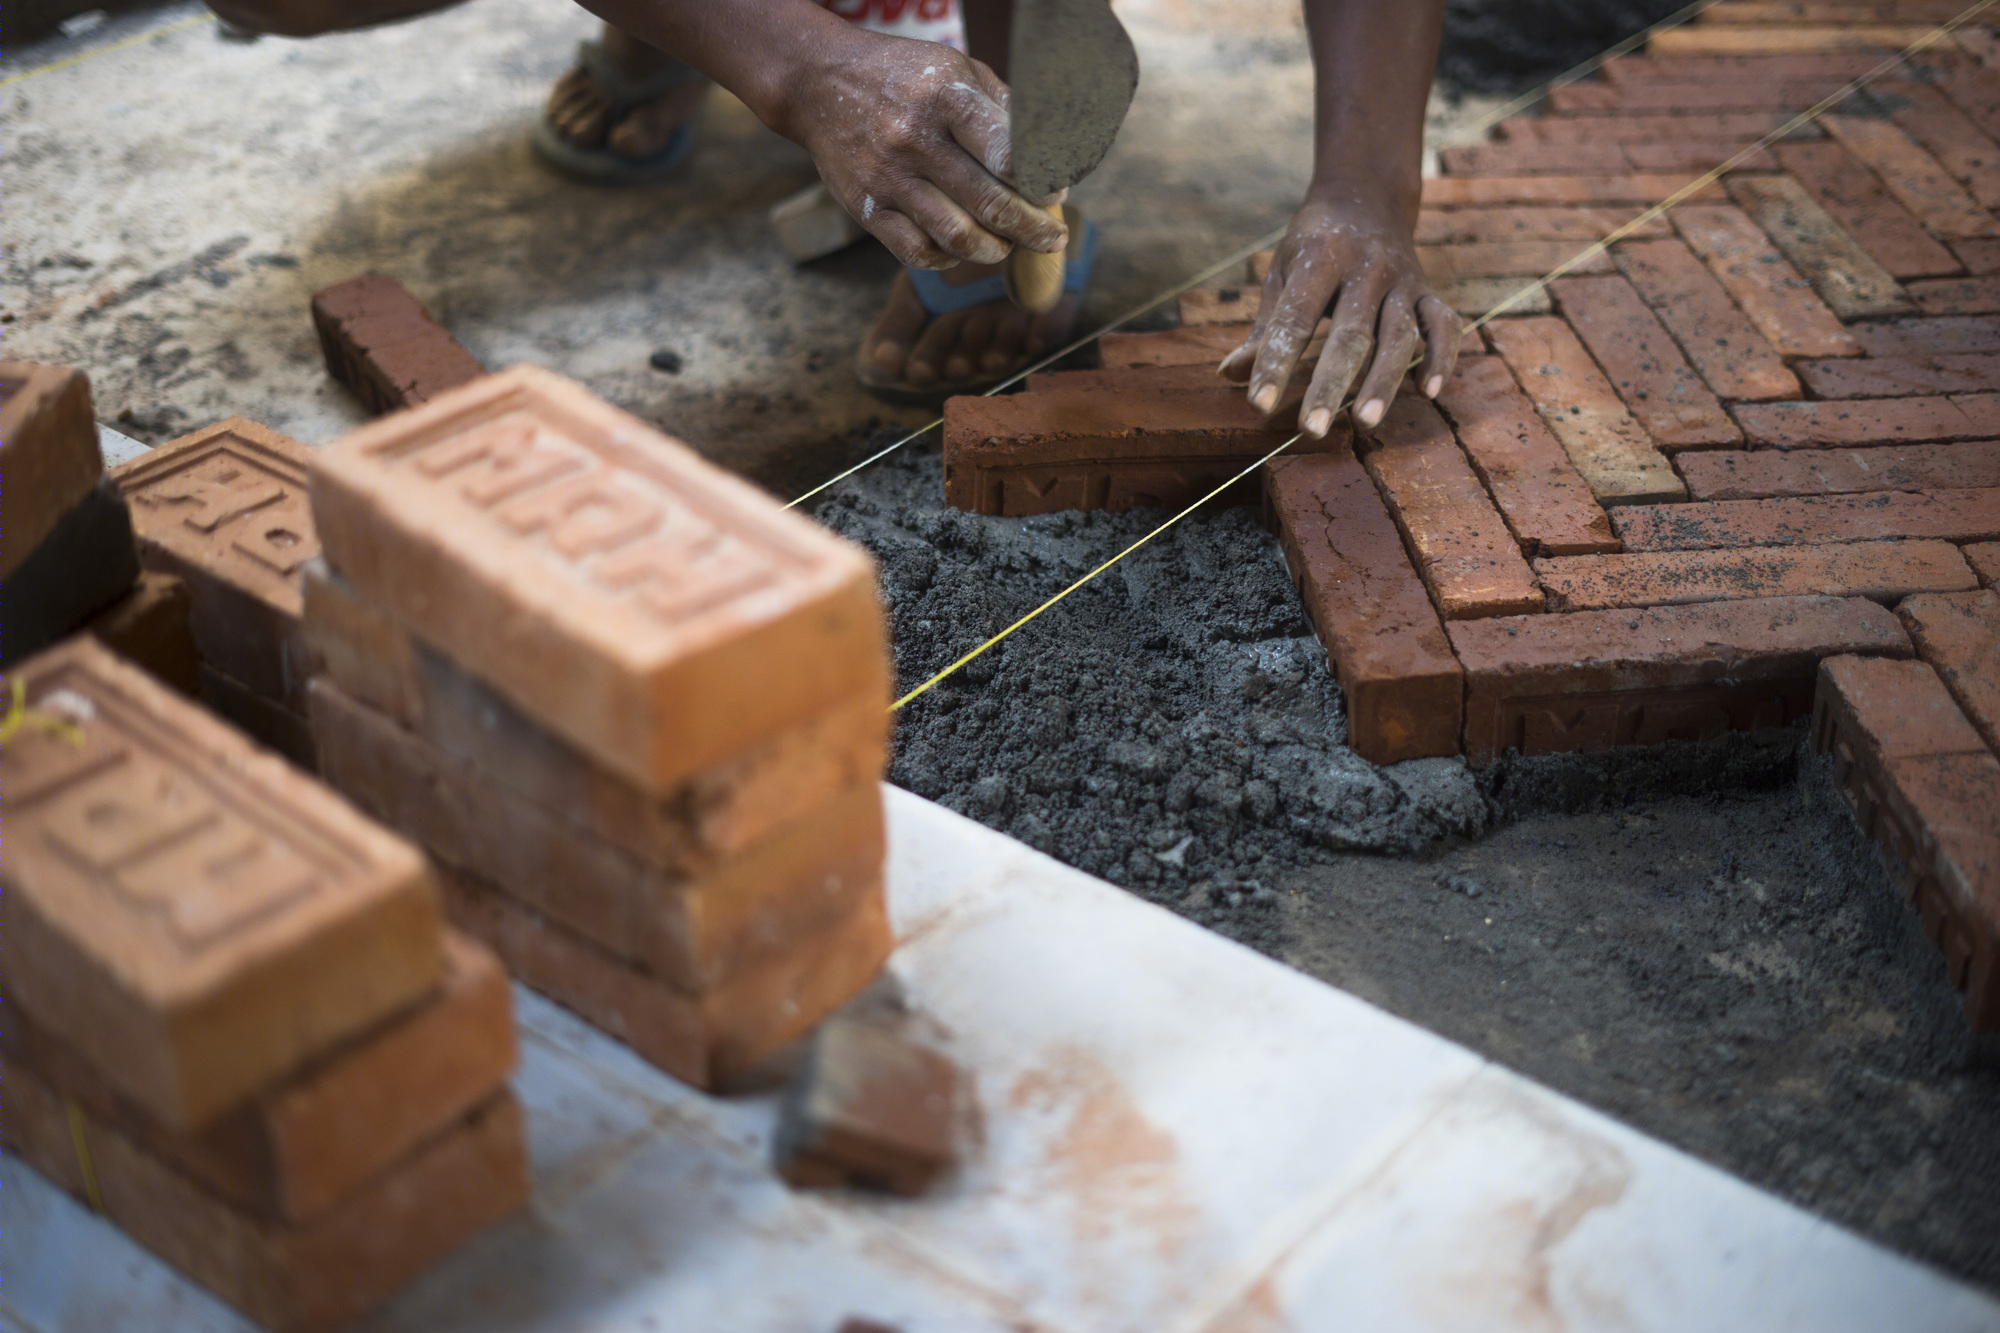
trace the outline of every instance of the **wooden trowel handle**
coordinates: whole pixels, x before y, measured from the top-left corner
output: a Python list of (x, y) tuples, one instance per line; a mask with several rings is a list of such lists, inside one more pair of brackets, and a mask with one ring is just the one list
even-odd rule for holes
[[(1017, 245), (1010, 254), (1006, 269), (1006, 283), (1009, 296), (1020, 307), (1038, 314), (1051, 310), (1063, 296), (1066, 271), (1066, 253), (1049, 254), (1033, 251)], [(1059, 220), (1063, 219), (1063, 204), (1057, 203), (1048, 207), (1048, 212)]]

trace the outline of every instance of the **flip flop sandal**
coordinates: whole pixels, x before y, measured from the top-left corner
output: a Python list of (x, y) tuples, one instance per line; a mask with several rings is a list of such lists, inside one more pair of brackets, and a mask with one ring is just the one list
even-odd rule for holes
[[(865, 341), (857, 357), (857, 377), (863, 387), (878, 397), (900, 404), (936, 406), (949, 397), (979, 394), (1010, 378), (1034, 359), (1024, 354), (1015, 365), (981, 378), (919, 385), (903, 379), (881, 380), (868, 374)], [(960, 286), (952, 286), (938, 270), (904, 269), (921, 304), (932, 319), (996, 301), (1008, 300), (1003, 272)], [(1065, 205), (1065, 218), (1070, 230), (1069, 247), (1065, 255), (1064, 293), (1081, 296), (1087, 289), (1097, 252), (1097, 225), (1084, 220), (1076, 210)]]
[[(603, 144), (585, 147), (560, 133), (546, 108), (531, 135), (532, 148), (546, 163), (572, 178), (593, 184), (640, 185), (657, 182), (673, 172), (693, 146), (694, 124), (677, 127), (660, 150), (645, 158), (624, 158)], [(634, 80), (620, 72), (604, 56), (600, 43), (587, 41), (578, 44), (578, 64), (592, 77), (611, 105), (607, 124), (615, 125), (638, 107), (706, 76), (677, 60), (644, 79)]]

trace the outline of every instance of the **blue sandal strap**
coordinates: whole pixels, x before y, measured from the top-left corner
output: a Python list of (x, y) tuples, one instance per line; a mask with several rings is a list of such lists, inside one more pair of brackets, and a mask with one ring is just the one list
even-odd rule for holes
[[(921, 304), (932, 317), (956, 313), (1006, 298), (1005, 276), (1000, 272), (959, 287), (949, 284), (941, 271), (909, 268), (906, 272)], [(1064, 290), (1071, 293), (1082, 292), (1087, 285), (1096, 256), (1097, 230), (1095, 223), (1087, 221), (1083, 224), (1082, 241), (1076, 253), (1068, 257), (1065, 267)]]

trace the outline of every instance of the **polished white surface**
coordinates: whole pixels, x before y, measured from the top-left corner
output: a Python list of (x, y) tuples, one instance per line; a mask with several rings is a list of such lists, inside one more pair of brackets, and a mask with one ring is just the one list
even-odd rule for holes
[[(484, 1235), (363, 1326), (397, 1333), (834, 1330), (845, 1315), (864, 1315), (915, 1333), (1174, 1333), (1288, 1330), (1997, 1330), (2000, 1303), (1829, 1225), (1455, 1046), (910, 795), (887, 788), (892, 829), (891, 903), (902, 943), (891, 965), (914, 1004), (949, 1029), (952, 1053), (977, 1077), (981, 1140), (963, 1170), (922, 1201), (788, 1192), (767, 1169), (773, 1098), (714, 1099), (690, 1092), (551, 1005), (518, 991), (525, 1060), (515, 1083), (528, 1108), (537, 1195), (529, 1213)], [(0, 1166), (0, 1310), (23, 1330), (237, 1330), (246, 1326), (10, 1158)]]

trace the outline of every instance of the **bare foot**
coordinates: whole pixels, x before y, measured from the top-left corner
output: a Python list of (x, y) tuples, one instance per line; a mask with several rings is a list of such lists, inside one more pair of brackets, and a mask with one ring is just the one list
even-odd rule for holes
[[(674, 132), (693, 118), (708, 88), (706, 80), (695, 78), (619, 115), (611, 94), (587, 67), (579, 66), (566, 72), (552, 88), (548, 104), (548, 119), (561, 136), (581, 148), (605, 147), (619, 157), (640, 161), (664, 150)], [(676, 63), (670, 55), (632, 39), (607, 23), (601, 42), (604, 60), (628, 80), (638, 84)]]
[[(883, 314), (866, 337), (863, 375), (876, 383), (946, 388), (1005, 377), (1064, 343), (1073, 327), (1078, 307), (1077, 294), (1069, 293), (1049, 312), (1036, 316), (1003, 298), (965, 310), (933, 317), (924, 309), (906, 272), (897, 276)], [(948, 285), (962, 286), (1000, 272), (1000, 266), (965, 263), (941, 274)]]

